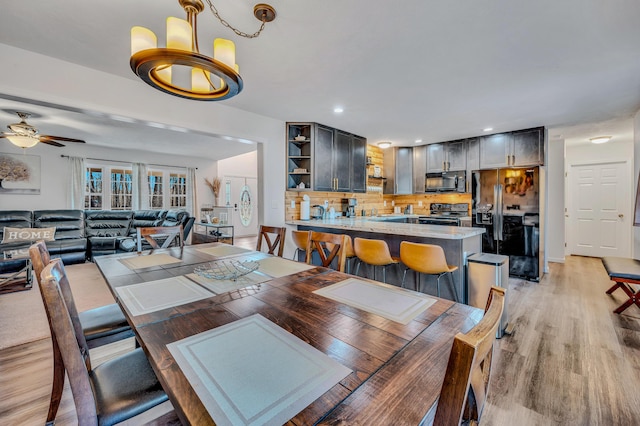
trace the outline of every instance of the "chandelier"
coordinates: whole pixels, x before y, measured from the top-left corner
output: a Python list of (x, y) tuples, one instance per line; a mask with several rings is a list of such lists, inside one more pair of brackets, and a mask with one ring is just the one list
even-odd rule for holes
[[(134, 73), (151, 86), (159, 90), (172, 95), (193, 100), (216, 101), (230, 98), (238, 94), (243, 89), (243, 81), (239, 74), (239, 67), (235, 61), (235, 46), (232, 41), (218, 38), (213, 41), (213, 58), (199, 53), (197, 33), (197, 15), (205, 9), (202, 0), (177, 0), (187, 14), (187, 20), (171, 17), (167, 17), (167, 39), (165, 48), (157, 47), (157, 37), (150, 29), (136, 26), (131, 29), (131, 52), (130, 65)], [(276, 14), (274, 8), (266, 4), (257, 4), (254, 8), (254, 16), (263, 23), (254, 34), (248, 34), (238, 30), (221, 18), (217, 10), (210, 0), (206, 0), (211, 11), (220, 22), (240, 36), (248, 38), (255, 38), (259, 36), (267, 22), (274, 21)], [(182, 72), (183, 67), (190, 68), (190, 75), (182, 79), (182, 84), (177, 81), (174, 71)]]

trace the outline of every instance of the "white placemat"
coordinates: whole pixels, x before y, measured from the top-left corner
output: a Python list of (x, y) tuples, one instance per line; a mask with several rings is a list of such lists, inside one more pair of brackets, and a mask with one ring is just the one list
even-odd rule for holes
[(183, 276), (169, 278), (116, 288), (119, 299), (125, 304), (132, 315), (136, 316), (172, 307), (181, 305), (213, 296), (213, 294), (187, 278)]
[(240, 277), (236, 281), (228, 280), (219, 280), (202, 277), (194, 273), (185, 275), (190, 279), (200, 284), (216, 294), (220, 294), (244, 288), (270, 280), (271, 278), (268, 276), (254, 272)]
[(224, 244), (214, 247), (198, 249), (197, 250), (204, 253), (219, 257), (245, 253), (250, 252), (250, 250), (235, 246)]
[(260, 315), (256, 314), (251, 316), (167, 345), (178, 365), (217, 425), (282, 425), (348, 375), (352, 371)]
[(272, 277), (280, 277), (293, 274), (316, 267), (316, 266), (281, 258), (281, 257), (274, 256), (262, 259), (258, 261), (260, 265), (258, 270)]
[(315, 293), (339, 302), (346, 304), (400, 323), (406, 324), (437, 301), (426, 295), (385, 284), (366, 281), (352, 278), (337, 283), (314, 291)]
[(181, 260), (172, 256), (165, 254), (151, 254), (149, 255), (140, 255), (138, 256), (120, 259), (119, 258), (120, 262), (132, 270), (139, 269), (168, 264), (176, 263), (180, 263)]

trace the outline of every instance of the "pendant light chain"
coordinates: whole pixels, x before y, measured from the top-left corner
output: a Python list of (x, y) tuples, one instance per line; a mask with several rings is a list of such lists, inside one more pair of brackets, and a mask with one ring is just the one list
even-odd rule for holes
[(213, 4), (211, 0), (205, 0), (208, 4), (210, 9), (215, 17), (226, 27), (230, 29), (239, 36), (247, 38), (257, 38), (263, 30), (266, 24), (266, 20), (262, 18), (262, 23), (258, 31), (252, 34), (245, 33), (237, 29), (232, 26), (225, 20), (220, 16), (216, 8)]

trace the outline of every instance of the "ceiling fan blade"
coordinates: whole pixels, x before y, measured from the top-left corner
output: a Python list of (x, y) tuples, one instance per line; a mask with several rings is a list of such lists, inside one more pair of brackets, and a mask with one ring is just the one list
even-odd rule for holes
[(48, 135), (40, 135), (39, 137), (41, 142), (56, 140), (67, 142), (84, 143), (86, 142), (83, 140), (76, 139), (63, 137)]
[(5, 138), (8, 137), (4, 134), (0, 134), (0, 138)]
[(55, 141), (44, 139), (40, 138), (40, 142), (46, 144), (58, 147), (63, 147), (66, 146), (62, 144)]

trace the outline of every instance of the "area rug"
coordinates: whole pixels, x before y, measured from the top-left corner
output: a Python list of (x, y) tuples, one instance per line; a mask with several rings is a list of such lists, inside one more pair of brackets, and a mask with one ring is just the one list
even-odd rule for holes
[[(18, 345), (45, 338), (50, 336), (49, 328), (38, 285), (34, 280), (34, 285), (30, 290), (0, 295), (0, 349)], [(78, 311), (82, 311), (115, 302), (110, 292), (96, 265), (92, 263), (65, 266)]]
[(350, 369), (258, 314), (251, 316), (167, 345), (169, 350), (217, 425), (278, 425), (283, 424), (351, 373)]

